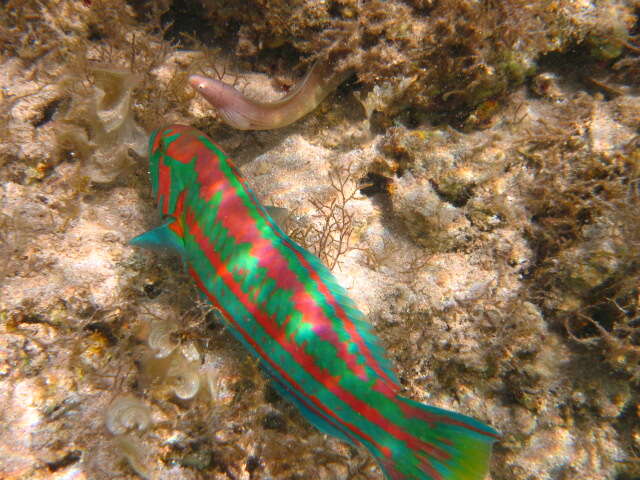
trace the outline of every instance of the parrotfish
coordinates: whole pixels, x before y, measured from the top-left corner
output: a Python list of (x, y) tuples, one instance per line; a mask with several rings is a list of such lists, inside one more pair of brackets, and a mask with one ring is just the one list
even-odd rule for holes
[(399, 394), (401, 387), (391, 365), (371, 327), (345, 291), (318, 258), (289, 238), (260, 203), (230, 158), (205, 134), (189, 126), (173, 125), (152, 133), (149, 148), (150, 172), (154, 196), (166, 221), (161, 226), (132, 239), (131, 244), (151, 248), (170, 248), (179, 254), (200, 291), (228, 324), (229, 330), (259, 362), (280, 394), (293, 403), (308, 420), (321, 431), (355, 445), (362, 444), (374, 456), (387, 479), (482, 480), (487, 473), (492, 444), (500, 436), (494, 429), (468, 416), (416, 402)]

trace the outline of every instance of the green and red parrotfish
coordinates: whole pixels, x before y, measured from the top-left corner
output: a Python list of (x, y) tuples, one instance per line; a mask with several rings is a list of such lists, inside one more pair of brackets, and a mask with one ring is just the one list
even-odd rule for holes
[(150, 171), (154, 194), (167, 223), (132, 240), (133, 245), (171, 248), (179, 253), (201, 292), (226, 320), (232, 333), (260, 363), (282, 395), (296, 405), (307, 419), (320, 430), (355, 445), (363, 444), (377, 460), (387, 479), (482, 480), (487, 472), (492, 443), (498, 438), (498, 433), (484, 424), (467, 416), (416, 402), (399, 395), (400, 385), (378, 341), (362, 314), (321, 261), (289, 238), (278, 226), (259, 202), (229, 157), (202, 132), (187, 126), (173, 125), (153, 133), (150, 140)]

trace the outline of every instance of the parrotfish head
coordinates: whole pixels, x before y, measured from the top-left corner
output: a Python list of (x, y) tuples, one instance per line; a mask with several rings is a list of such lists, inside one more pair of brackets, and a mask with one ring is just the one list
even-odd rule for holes
[(206, 153), (206, 147), (200, 138), (204, 135), (195, 128), (181, 125), (172, 125), (156, 131), (150, 136), (149, 151), (150, 173), (153, 193), (164, 216), (179, 216), (181, 212), (180, 204), (183, 193), (197, 182), (197, 174), (195, 166), (197, 159)]
[(180, 125), (172, 125), (162, 129), (154, 131), (150, 137), (149, 146), (149, 166), (153, 192), (165, 221), (161, 226), (145, 233), (131, 240), (132, 245), (155, 249), (171, 249), (184, 257), (183, 230), (183, 219), (185, 196), (189, 189), (197, 184), (196, 162), (205, 148), (200, 138), (204, 135), (194, 128)]

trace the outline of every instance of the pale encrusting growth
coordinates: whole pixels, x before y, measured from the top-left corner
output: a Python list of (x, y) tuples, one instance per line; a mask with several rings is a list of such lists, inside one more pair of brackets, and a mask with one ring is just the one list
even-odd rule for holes
[(114, 400), (107, 411), (105, 421), (108, 431), (115, 435), (120, 435), (136, 429), (142, 431), (146, 430), (149, 426), (151, 421), (150, 414), (150, 409), (140, 400), (130, 395), (124, 395)]

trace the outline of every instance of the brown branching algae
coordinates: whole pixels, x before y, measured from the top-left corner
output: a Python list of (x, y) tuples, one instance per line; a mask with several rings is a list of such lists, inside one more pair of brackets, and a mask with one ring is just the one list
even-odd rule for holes
[[(127, 246), (127, 240), (156, 223), (147, 188), (145, 162), (138, 159), (128, 133), (176, 122), (194, 125), (216, 138), (240, 163), (262, 201), (289, 209), (300, 232), (322, 229), (323, 208), (335, 198), (332, 182), (344, 167), (356, 177), (344, 192), (356, 192), (343, 209), (350, 223), (346, 231), (349, 248), (338, 256), (333, 271), (370, 320), (392, 358), (407, 396), (490, 421), (504, 434), (491, 469), (493, 480), (563, 479), (636, 480), (640, 447), (638, 294), (640, 245), (637, 213), (640, 209), (638, 2), (630, 0), (582, 1), (283, 1), (8, 0), (0, 8), (0, 413), (0, 477), (9, 479), (114, 478), (236, 479), (383, 478), (367, 456), (317, 432), (274, 393), (208, 308), (193, 308), (195, 296), (176, 261), (160, 262)], [(294, 66), (310, 67), (316, 59), (330, 59), (333, 71), (355, 74), (291, 129), (246, 133), (225, 127), (187, 84), (190, 74), (214, 75), (226, 63), (239, 73), (248, 98), (278, 99), (295, 83)], [(118, 398), (136, 398), (152, 418), (147, 427), (114, 435), (107, 429), (105, 415)], [(194, 397), (183, 399), (175, 393), (181, 377), (168, 374), (174, 359), (179, 372), (197, 373), (200, 385)]]

